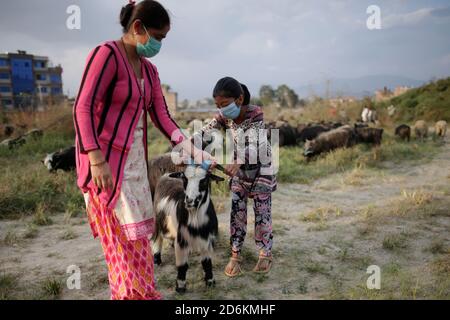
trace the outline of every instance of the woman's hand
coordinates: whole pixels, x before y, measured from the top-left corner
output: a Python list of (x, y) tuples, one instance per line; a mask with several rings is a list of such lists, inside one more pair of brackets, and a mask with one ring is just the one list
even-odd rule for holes
[(89, 151), (89, 156), (91, 169), (92, 179), (94, 183), (98, 188), (103, 189), (113, 189), (113, 179), (110, 167), (108, 163), (106, 162), (102, 153), (100, 150), (95, 150), (90, 152)]
[(215, 169), (216, 165), (217, 165), (217, 161), (211, 154), (196, 147), (194, 145), (189, 139), (187, 139), (182, 142), (178, 145), (181, 147), (181, 156), (182, 162), (187, 163), (191, 159), (193, 159), (195, 164), (202, 164), (205, 160), (209, 160), (211, 162), (210, 169), (211, 170)]
[(203, 157), (203, 161), (207, 160), (211, 162), (210, 166), (209, 167), (209, 171), (213, 171), (215, 168), (217, 164), (217, 160), (210, 154), (208, 152), (202, 151), (203, 152), (202, 157)]
[(207, 160), (211, 162), (209, 169), (211, 171), (216, 167), (217, 163), (216, 159), (210, 154), (208, 152), (198, 149), (194, 147), (193, 156), (194, 162), (199, 164)]

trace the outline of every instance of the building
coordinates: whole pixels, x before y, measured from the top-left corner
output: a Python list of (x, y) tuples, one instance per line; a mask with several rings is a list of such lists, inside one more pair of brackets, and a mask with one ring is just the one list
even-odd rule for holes
[(328, 100), (331, 107), (336, 108), (337, 108), (340, 106), (345, 106), (354, 102), (357, 101), (357, 98), (352, 96), (344, 96), (346, 97), (341, 97), (330, 99)]
[(412, 88), (405, 86), (398, 86), (393, 91), (386, 87), (385, 87), (381, 90), (377, 90), (375, 93), (375, 101), (379, 102), (388, 100), (403, 94), (410, 90)]
[(175, 115), (176, 111), (177, 111), (178, 101), (178, 96), (176, 92), (172, 92), (170, 86), (162, 84), (164, 85), (160, 86), (162, 87), (163, 94), (165, 98), (169, 111), (171, 115)]
[(32, 55), (20, 50), (16, 53), (10, 53), (0, 54), (0, 107), (8, 109), (19, 108), (35, 108), (39, 105), (47, 105), (61, 102), (63, 98), (62, 73), (63, 71), (61, 66), (52, 67), (48, 57)]

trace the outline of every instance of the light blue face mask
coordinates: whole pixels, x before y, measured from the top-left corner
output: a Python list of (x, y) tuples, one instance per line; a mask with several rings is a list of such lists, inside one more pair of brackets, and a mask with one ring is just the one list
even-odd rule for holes
[(151, 58), (157, 55), (161, 49), (162, 43), (153, 38), (148, 34), (147, 30), (143, 24), (144, 29), (149, 37), (148, 41), (145, 44), (137, 43), (137, 54), (144, 57)]
[(231, 103), (231, 104), (225, 107), (220, 109), (220, 113), (225, 117), (233, 120), (237, 118), (240, 114), (241, 108), (234, 102)]

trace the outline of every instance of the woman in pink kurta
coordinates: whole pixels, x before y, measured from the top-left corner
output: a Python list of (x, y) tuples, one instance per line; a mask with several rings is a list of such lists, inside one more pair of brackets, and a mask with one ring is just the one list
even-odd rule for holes
[(112, 299), (160, 299), (162, 295), (156, 290), (153, 272), (153, 258), (148, 238), (152, 234), (154, 225), (151, 196), (147, 174), (147, 112), (155, 125), (174, 145), (181, 144), (182, 148), (197, 161), (205, 159), (214, 160), (210, 155), (192, 147), (170, 115), (163, 95), (157, 69), (147, 58), (152, 57), (158, 53), (163, 40), (170, 29), (170, 19), (166, 10), (157, 1), (145, 0), (137, 4), (131, 2), (123, 8), (120, 17), (125, 34), (119, 41), (108, 41), (98, 46), (90, 52), (83, 75), (78, 96), (73, 109), (73, 115), (75, 130), (77, 184), (84, 195), (90, 224), (94, 237), (100, 238), (107, 265)]

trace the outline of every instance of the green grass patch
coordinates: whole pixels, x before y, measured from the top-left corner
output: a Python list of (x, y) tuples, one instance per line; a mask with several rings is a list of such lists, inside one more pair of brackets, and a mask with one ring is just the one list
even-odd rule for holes
[(329, 153), (321, 155), (309, 162), (303, 156), (303, 149), (300, 147), (280, 148), (280, 152), (279, 171), (277, 177), (278, 181), (290, 183), (303, 183), (308, 184), (318, 179), (331, 174), (338, 173), (343, 173), (350, 170), (361, 170), (361, 168), (383, 168), (386, 162), (391, 162), (395, 164), (401, 163), (405, 161), (417, 162), (430, 161), (442, 145), (438, 142), (429, 141), (425, 143), (404, 143), (393, 138), (389, 135), (385, 135), (382, 145), (379, 147), (372, 147), (368, 145), (360, 145), (350, 148), (339, 149)]
[(383, 240), (382, 245), (384, 249), (392, 251), (407, 248), (408, 244), (408, 237), (403, 233), (399, 233), (397, 234), (392, 234), (385, 236)]
[(18, 277), (14, 275), (8, 274), (6, 274), (2, 272), (0, 275), (0, 300), (10, 300), (14, 298), (13, 293), (14, 289), (16, 288), (17, 284)]

